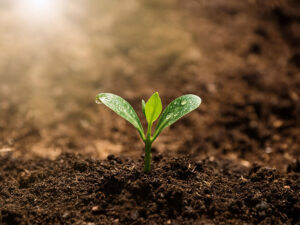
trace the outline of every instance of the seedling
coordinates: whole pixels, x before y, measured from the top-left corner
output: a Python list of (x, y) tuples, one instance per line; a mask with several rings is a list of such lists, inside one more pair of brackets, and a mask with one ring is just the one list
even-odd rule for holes
[[(144, 172), (149, 173), (151, 169), (151, 148), (152, 144), (161, 132), (167, 127), (171, 125), (185, 115), (197, 108), (201, 103), (201, 98), (195, 95), (191, 94), (184, 95), (176, 99), (169, 104), (161, 114), (162, 109), (162, 105), (161, 100), (158, 93), (156, 91), (149, 99), (146, 104), (142, 99), (142, 107), (143, 113), (147, 120), (148, 126), (146, 134), (144, 134), (144, 130), (137, 114), (134, 110), (132, 106), (125, 100), (119, 96), (109, 93), (101, 93), (96, 96), (96, 103), (105, 105), (116, 113), (123, 118), (132, 124), (137, 130), (141, 138), (145, 144), (145, 157)], [(151, 134), (153, 123), (159, 118), (153, 136)]]

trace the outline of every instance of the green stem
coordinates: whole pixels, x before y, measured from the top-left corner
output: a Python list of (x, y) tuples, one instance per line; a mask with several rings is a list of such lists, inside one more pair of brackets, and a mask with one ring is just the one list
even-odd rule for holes
[(151, 133), (152, 123), (150, 124), (148, 124), (148, 128), (146, 136), (145, 145), (145, 154), (144, 163), (145, 161), (144, 167), (144, 171), (145, 173), (149, 173), (151, 170), (151, 157), (152, 159), (151, 152), (151, 148), (152, 144), (151, 137)]
[(146, 139), (145, 148), (145, 158), (144, 171), (145, 173), (149, 173), (151, 170), (151, 147), (152, 143), (147, 141)]

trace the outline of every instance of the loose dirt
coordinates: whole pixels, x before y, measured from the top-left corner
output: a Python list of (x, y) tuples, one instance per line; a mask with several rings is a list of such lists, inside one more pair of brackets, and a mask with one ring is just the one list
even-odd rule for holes
[(147, 224), (296, 224), (299, 220), (300, 211), (299, 182), (299, 174), (300, 164), (290, 166), (289, 173), (283, 174), (276, 170), (255, 164), (248, 168), (237, 166), (226, 160), (220, 161), (207, 159), (194, 163), (186, 158), (166, 158), (159, 155), (154, 155), (152, 174), (143, 174), (143, 159), (133, 160), (126, 158), (121, 158), (110, 155), (107, 160), (101, 161), (79, 155), (63, 154), (54, 161), (39, 159), (29, 161), (13, 160), (9, 158), (1, 158), (0, 171), (2, 175), (0, 197), (2, 224)]

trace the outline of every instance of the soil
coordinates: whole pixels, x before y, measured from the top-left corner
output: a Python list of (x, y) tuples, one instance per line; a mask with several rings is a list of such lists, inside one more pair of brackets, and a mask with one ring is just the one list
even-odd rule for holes
[[(298, 0), (251, 0), (247, 1), (225, 0), (206, 1), (202, 0), (181, 1), (173, 0), (127, 0), (125, 5), (114, 1), (77, 0), (71, 3), (61, 2), (50, 18), (34, 18), (19, 7), (15, 0), (2, 0), (0, 5), (0, 221), (4, 224), (227, 224), (299, 224), (300, 101), (300, 5)], [(152, 174), (143, 174), (142, 169), (143, 144), (132, 126), (104, 107), (94, 104), (94, 96), (100, 92), (109, 92), (117, 94), (128, 100), (142, 119), (141, 99), (146, 99), (155, 91), (159, 91), (164, 107), (173, 99), (183, 94), (192, 93), (200, 96), (203, 101), (199, 108), (164, 131), (153, 145), (154, 158)]]
[(27, 161), (13, 160), (9, 157), (1, 159), (1, 189), (0, 196), (2, 224), (147, 224), (291, 224), (299, 223), (300, 211), (299, 181), (300, 163), (291, 166), (287, 174), (282, 174), (277, 170), (255, 164), (248, 168), (237, 166), (226, 160), (218, 161), (207, 159), (194, 163), (187, 158), (166, 158), (156, 154), (153, 158), (154, 166), (151, 174), (142, 173), (144, 159), (133, 160), (122, 157), (108, 156), (107, 160), (101, 161), (72, 154), (63, 154), (54, 161), (42, 159), (38, 159)]

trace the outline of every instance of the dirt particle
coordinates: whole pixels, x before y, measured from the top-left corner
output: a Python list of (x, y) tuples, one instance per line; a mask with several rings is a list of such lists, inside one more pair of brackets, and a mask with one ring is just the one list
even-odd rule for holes
[(279, 120), (275, 120), (277, 121), (274, 121), (273, 125), (275, 128), (279, 128), (279, 127), (283, 126), (283, 121)]
[(266, 202), (262, 201), (256, 205), (256, 209), (260, 211), (266, 210), (268, 208), (268, 204)]
[(132, 210), (134, 211), (131, 211), (130, 215), (132, 220), (136, 220), (139, 216), (139, 212), (136, 210)]

